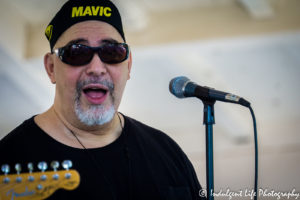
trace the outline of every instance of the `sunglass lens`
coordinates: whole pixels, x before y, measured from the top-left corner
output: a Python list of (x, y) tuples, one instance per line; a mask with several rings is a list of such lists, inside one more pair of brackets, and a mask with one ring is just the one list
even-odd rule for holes
[(103, 63), (114, 64), (122, 62), (127, 59), (128, 51), (127, 53), (128, 49), (124, 44), (117, 44), (112, 43), (114, 44), (107, 44), (103, 45), (99, 52), (99, 55)]
[(90, 62), (93, 56), (93, 51), (89, 48), (86, 46), (81, 45), (77, 44), (72, 44), (64, 49), (64, 52), (62, 58), (63, 62), (75, 66), (79, 66), (87, 64)]

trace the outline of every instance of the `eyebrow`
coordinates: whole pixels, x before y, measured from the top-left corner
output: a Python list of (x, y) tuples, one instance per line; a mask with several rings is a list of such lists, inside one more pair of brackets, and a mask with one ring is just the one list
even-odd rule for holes
[(110, 38), (106, 39), (101, 40), (102, 44), (103, 42), (112, 43), (119, 43), (117, 40)]
[(71, 41), (67, 43), (67, 45), (76, 44), (84, 42), (88, 42), (89, 41), (83, 38), (77, 38), (79, 39), (71, 40)]
[[(84, 38), (77, 38), (79, 39), (72, 40), (66, 44), (69, 45), (81, 43), (88, 43), (88, 40)], [(99, 44), (104, 43), (120, 43), (116, 40), (111, 38), (105, 38), (107, 39), (103, 39), (99, 41)]]

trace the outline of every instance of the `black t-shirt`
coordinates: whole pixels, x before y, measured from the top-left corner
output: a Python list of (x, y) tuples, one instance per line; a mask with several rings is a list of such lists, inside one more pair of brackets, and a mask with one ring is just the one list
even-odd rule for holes
[[(55, 140), (37, 126), (32, 117), (19, 126), (0, 141), (0, 165), (9, 164), (12, 168), (16, 163), (20, 163), (22, 167), (22, 172), (27, 172), (27, 163), (33, 162), (37, 172), (37, 163), (43, 161), (47, 162), (49, 166), (52, 161), (72, 160), (73, 165), (72, 169), (77, 170), (80, 175), (80, 185), (74, 190), (70, 191), (59, 189), (47, 199), (53, 199), (57, 200), (66, 199), (128, 200), (158, 200), (162, 199), (173, 200), (192, 200), (201, 199), (198, 192), (201, 188), (192, 165), (187, 157), (176, 143), (168, 136), (160, 131), (145, 125), (131, 118), (124, 116), (125, 120), (124, 128), (119, 138), (105, 147), (92, 149), (80, 149), (67, 146)], [(10, 173), (16, 173), (12, 169)]]

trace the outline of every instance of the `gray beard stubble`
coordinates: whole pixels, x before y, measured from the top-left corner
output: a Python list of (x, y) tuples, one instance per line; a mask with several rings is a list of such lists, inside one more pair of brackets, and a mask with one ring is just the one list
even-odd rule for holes
[[(103, 80), (102, 80), (98, 78), (93, 78), (91, 79), (82, 81), (78, 81), (76, 85), (76, 94), (74, 102), (74, 107), (77, 118), (84, 124), (88, 126), (102, 125), (112, 120), (115, 113), (114, 102), (115, 104), (115, 99), (113, 95), (114, 89), (114, 85), (111, 81)], [(85, 110), (82, 108), (80, 100), (81, 96), (82, 88), (88, 84), (99, 84), (103, 85), (107, 87), (109, 91), (109, 98), (111, 98), (112, 104), (108, 110), (105, 110), (105, 107), (102, 105), (89, 105), (89, 107)]]

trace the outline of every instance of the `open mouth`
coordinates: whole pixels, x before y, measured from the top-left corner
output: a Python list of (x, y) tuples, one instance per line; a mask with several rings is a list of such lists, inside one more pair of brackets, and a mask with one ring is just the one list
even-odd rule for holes
[(88, 88), (83, 90), (84, 94), (85, 94), (90, 97), (93, 98), (100, 98), (104, 96), (105, 94), (106, 96), (107, 90), (98, 88)]
[(89, 86), (84, 87), (82, 91), (89, 101), (94, 104), (98, 104), (102, 103), (105, 99), (109, 91), (108, 90), (108, 89), (102, 86), (98, 85), (87, 85)]

